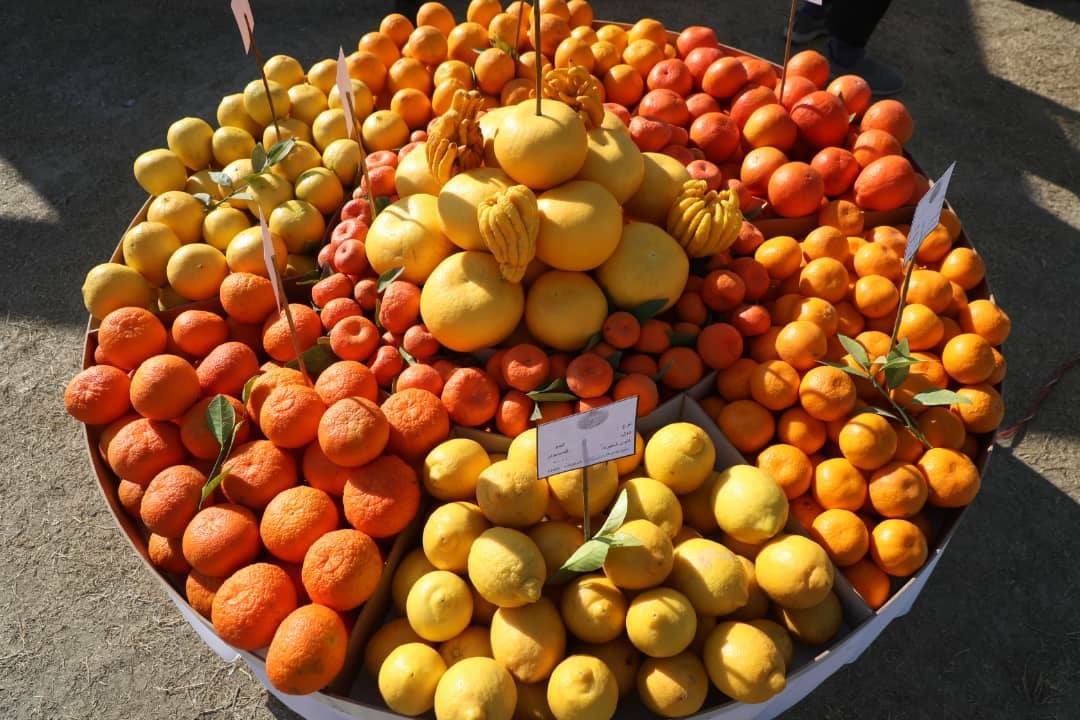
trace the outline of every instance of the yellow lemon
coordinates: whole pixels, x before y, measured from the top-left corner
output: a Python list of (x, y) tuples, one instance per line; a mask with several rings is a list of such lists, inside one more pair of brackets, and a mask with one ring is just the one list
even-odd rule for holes
[(491, 658), (473, 657), (458, 662), (444, 673), (436, 690), (434, 703), (435, 715), (438, 720), (511, 720), (517, 701), (516, 686), (510, 673)]
[[(752, 620), (749, 623), (767, 634), (777, 647), (785, 663), (785, 667), (790, 667), (793, 659), (794, 649), (791, 636), (785, 628), (779, 624), (771, 620), (761, 618)], [(780, 615), (783, 616), (783, 610)]]
[(420, 715), (432, 709), (437, 686), (447, 668), (444, 660), (435, 649), (423, 643), (408, 643), (393, 650), (381, 665), (378, 677), (379, 691), (387, 705), (394, 712), (410, 716)]
[(603, 292), (590, 276), (582, 272), (548, 271), (536, 278), (529, 289), (525, 305), (525, 318), (529, 332), (542, 343), (558, 350), (567, 351), (579, 350), (600, 330), (607, 316), (607, 300)]
[(782, 607), (800, 609), (810, 608), (822, 602), (833, 587), (835, 569), (826, 552), (816, 542), (798, 535), (780, 535), (762, 548), (755, 561), (756, 578), (759, 585), (771, 599)]
[(488, 251), (488, 249), (480, 233), (477, 216), (477, 209), (481, 202), (500, 191), (505, 190), (514, 184), (513, 180), (501, 170), (497, 168), (479, 168), (454, 175), (438, 192), (438, 211), (446, 236), (457, 246), (466, 250)]
[(407, 596), (409, 591), (418, 579), (429, 572), (437, 569), (428, 559), (422, 548), (415, 548), (407, 553), (401, 560), (392, 578), (391, 587), (391, 595), (394, 606), (398, 613), (404, 615)]
[(437, 568), (459, 572), (467, 568), (470, 549), (474, 541), (490, 526), (480, 507), (472, 503), (461, 501), (457, 501), (442, 505), (432, 511), (424, 527), (422, 543), (428, 560)]
[(277, 163), (271, 167), (271, 173), (291, 183), (295, 183), (297, 179), (303, 172), (320, 166), (322, 159), (318, 150), (310, 143), (302, 140), (296, 142), (291, 151)]
[(698, 712), (704, 703), (709, 689), (709, 681), (703, 662), (691, 652), (684, 652), (669, 658), (645, 658), (637, 677), (637, 689), (641, 700), (650, 711), (664, 717), (685, 717)]
[(512, 441), (507, 452), (507, 459), (529, 463), (535, 467), (537, 463), (536, 444), (536, 428), (529, 428), (515, 437)]
[(509, 528), (496, 527), (487, 530), (474, 541), (468, 555), (468, 577), (478, 591), (485, 599), (501, 608), (521, 606), (538, 601), (547, 574), (544, 559), (535, 543), (525, 534)]
[(225, 251), (230, 241), (241, 231), (251, 227), (251, 223), (247, 214), (242, 211), (227, 205), (223, 205), (215, 208), (204, 216), (202, 227), (202, 236), (204, 241), (219, 250)]
[(426, 142), (419, 143), (401, 159), (395, 172), (395, 187), (398, 194), (401, 198), (420, 193), (431, 195), (440, 195), (440, 186), (431, 173), (426, 158)]
[(309, 126), (300, 120), (293, 118), (279, 118), (276, 124), (269, 125), (264, 129), (261, 140), (264, 148), (268, 150), (272, 148), (279, 142), (289, 139), (301, 140), (307, 142), (312, 141), (312, 134)]
[[(375, 105), (375, 99), (369, 87), (362, 81), (350, 78), (354, 117), (357, 123), (361, 123), (373, 112)], [(344, 109), (336, 83), (327, 96), (328, 107)]]
[(705, 539), (691, 539), (678, 546), (674, 552), (674, 564), (667, 583), (685, 595), (699, 614), (715, 616), (726, 615), (745, 605), (749, 598), (749, 592), (745, 571), (738, 557), (721, 544)]
[(723, 531), (739, 541), (752, 544), (759, 544), (774, 536), (783, 529), (788, 517), (788, 503), (784, 492), (772, 478), (752, 465), (736, 465), (721, 471), (710, 496), (710, 502), (718, 524)]
[(668, 587), (662, 587), (643, 592), (632, 600), (626, 616), (626, 628), (629, 639), (642, 652), (651, 657), (671, 657), (685, 650), (695, 637), (697, 620), (694, 608), (685, 595)]
[(336, 78), (337, 60), (328, 58), (316, 62), (310, 67), (307, 73), (307, 81), (321, 90), (324, 94), (329, 92), (335, 86)]
[(390, 150), (400, 147), (408, 142), (409, 134), (409, 129), (405, 122), (399, 114), (390, 110), (377, 110), (366, 117), (363, 122), (361, 130), (364, 145), (369, 151)]
[(297, 199), (304, 200), (308, 202), (325, 215), (331, 215), (344, 203), (344, 191), (340, 180), (332, 171), (321, 167), (317, 167), (303, 172), (297, 178), (295, 184), (295, 192)]
[(155, 198), (148, 208), (147, 219), (152, 222), (161, 223), (170, 227), (182, 244), (198, 242), (202, 235), (202, 225), (206, 212), (205, 206), (188, 193), (183, 191), (168, 191)]
[(121, 243), (124, 261), (127, 266), (135, 270), (153, 286), (160, 287), (166, 283), (166, 268), (171, 255), (181, 247), (181, 243), (171, 228), (159, 222), (141, 222), (125, 233)]
[(768, 634), (750, 624), (739, 622), (723, 622), (718, 624), (706, 642), (703, 658), (711, 680), (721, 692), (740, 702), (761, 703), (782, 691), (786, 685), (784, 660), (779, 650)]
[(570, 271), (589, 271), (599, 266), (612, 255), (620, 241), (622, 226), (622, 209), (614, 196), (598, 183), (576, 179), (558, 186), (541, 194), (537, 201), (540, 214), (539, 230), (536, 243), (536, 257), (553, 269)]
[(294, 189), (292, 184), (278, 176), (268, 173), (252, 176), (248, 183), (247, 190), (255, 199), (250, 201), (238, 201), (238, 203), (253, 214), (257, 215), (261, 208), (264, 217), (269, 218), (274, 209), (279, 205), (294, 198)]
[(471, 593), (464, 580), (450, 571), (436, 570), (421, 577), (410, 590), (406, 602), (406, 615), (412, 628), (424, 639), (435, 642), (446, 641), (462, 632), (470, 623), (473, 610)]
[(373, 678), (377, 680), (382, 664), (394, 649), (409, 643), (422, 643), (426, 642), (412, 629), (405, 617), (391, 619), (376, 630), (368, 640), (365, 646), (363, 664), (365, 671)]
[(518, 680), (527, 683), (539, 682), (547, 678), (565, 654), (566, 636), (564, 626), (557, 609), (548, 598), (540, 598), (537, 602), (514, 608), (499, 608), (492, 617), (490, 633), (492, 657)]
[(225, 255), (219, 250), (207, 244), (197, 243), (183, 246), (172, 254), (165, 269), (169, 284), (179, 295), (193, 301), (204, 300), (217, 296), (221, 284), (229, 272), (228, 264)]
[(314, 272), (319, 269), (316, 263), (316, 258), (310, 255), (303, 255), (290, 253), (287, 258), (285, 277), (289, 277), (308, 274)]
[(711, 471), (707, 478), (695, 491), (679, 496), (683, 511), (684, 525), (689, 526), (705, 535), (713, 533), (718, 529), (715, 515), (710, 501), (711, 493), (719, 474)]
[(649, 477), (636, 477), (628, 480), (621, 485), (627, 493), (627, 512), (624, 520), (645, 519), (660, 527), (669, 537), (674, 538), (682, 526), (683, 516), (681, 504), (673, 491), (666, 485)]
[(716, 459), (715, 447), (710, 437), (702, 428), (687, 422), (675, 422), (660, 428), (646, 443), (644, 455), (645, 470), (648, 476), (668, 486), (677, 494), (685, 494), (694, 491), (703, 484), (713, 470)]
[(588, 509), (590, 517), (604, 510), (615, 497), (618, 489), (618, 479), (617, 470), (613, 461), (599, 464), (554, 475), (547, 479), (551, 491), (566, 514), (571, 518), (580, 519), (584, 518), (582, 491), (583, 483), (587, 481), (589, 489), (589, 500)]
[(153, 291), (144, 277), (131, 267), (118, 263), (104, 263), (93, 267), (87, 274), (81, 289), (84, 305), (91, 316), (99, 321), (114, 310), (125, 306), (148, 307), (153, 297)]
[(247, 112), (244, 106), (244, 93), (234, 93), (223, 97), (216, 111), (216, 119), (220, 127), (234, 127), (244, 130), (253, 137), (257, 134), (261, 134), (262, 125), (254, 120)]
[(644, 441), (642, 436), (639, 432), (635, 432), (635, 441), (634, 454), (615, 460), (617, 471), (620, 477), (628, 476), (640, 467), (644, 454)]
[(769, 598), (757, 582), (755, 565), (753, 561), (744, 556), (736, 555), (743, 568), (747, 581), (748, 599), (746, 603), (730, 615), (730, 619), (737, 620), (750, 621), (765, 617), (768, 613), (770, 606)]
[(618, 687), (620, 697), (624, 697), (634, 690), (636, 676), (642, 661), (642, 656), (624, 634), (614, 640), (601, 644), (582, 644), (579, 649), (580, 654), (592, 656), (602, 661), (611, 671), (615, 677)]
[(543, 556), (547, 573), (550, 578), (584, 542), (583, 531), (578, 527), (568, 522), (556, 520), (550, 520), (539, 523), (529, 530), (527, 534), (537, 546)]
[(269, 230), (283, 239), (289, 252), (297, 254), (311, 251), (320, 242), (325, 231), (325, 222), (321, 213), (311, 204), (303, 200), (289, 200), (275, 207), (268, 219)]
[(312, 135), (314, 144), (320, 151), (324, 151), (333, 141), (348, 137), (348, 130), (343, 110), (339, 108), (328, 108), (317, 115), (312, 125)]
[[(263, 254), (261, 227), (253, 226), (237, 233), (229, 243), (225, 255), (228, 266), (230, 272), (245, 272), (268, 277), (268, 272), (264, 261)], [(286, 267), (287, 249), (280, 237), (271, 234), (271, 242), (275, 256), (275, 265), (279, 273), (283, 273)]]
[(665, 299), (664, 309), (671, 307), (682, 296), (690, 266), (686, 254), (672, 236), (656, 225), (640, 222), (631, 222), (623, 226), (621, 239), (615, 251), (596, 271), (597, 281), (619, 309), (631, 310), (648, 301)]
[(362, 154), (358, 143), (354, 140), (346, 138), (342, 138), (332, 141), (324, 150), (322, 156), (322, 166), (333, 171), (344, 186), (350, 186), (355, 183), (360, 165)]
[(549, 707), (557, 720), (608, 720), (614, 716), (619, 696), (619, 688), (612, 672), (600, 659), (587, 655), (574, 655), (565, 659), (554, 669), (549, 680), (547, 694)]
[(634, 590), (646, 589), (660, 584), (666, 579), (672, 568), (673, 562), (673, 548), (670, 538), (657, 526), (645, 520), (633, 520), (619, 527), (619, 533), (630, 535), (641, 541), (641, 546), (625, 547), (616, 547), (609, 550), (603, 566), (604, 572), (618, 587)]
[(211, 141), (213, 158), (218, 165), (225, 166), (237, 160), (250, 158), (255, 145), (255, 139), (246, 129), (232, 126), (222, 126), (213, 132)]
[(487, 519), (497, 525), (521, 528), (528, 527), (540, 521), (545, 515), (549, 493), (547, 481), (537, 478), (535, 466), (505, 459), (494, 463), (480, 473), (476, 487), (477, 501)]
[(163, 149), (155, 149), (144, 152), (136, 158), (133, 166), (135, 179), (142, 188), (151, 195), (160, 195), (171, 190), (181, 190), (185, 187), (187, 176), (185, 166), (179, 156), (169, 150)]
[(568, 584), (563, 591), (560, 604), (561, 613), (569, 631), (577, 638), (589, 643), (604, 643), (615, 639), (624, 631), (627, 609), (627, 599), (611, 580), (599, 574), (591, 574), (578, 577)]
[(187, 167), (196, 171), (209, 167), (212, 156), (211, 147), (211, 139), (213, 135), (213, 128), (205, 121), (200, 118), (186, 117), (172, 123), (169, 127), (167, 133), (167, 143), (169, 150), (176, 154)]
[(328, 108), (327, 96), (321, 89), (309, 83), (303, 82), (289, 87), (288, 92), (290, 100), (291, 116), (309, 126), (313, 124), (317, 115)]
[[(469, 352), (496, 345), (509, 337), (520, 321), (525, 303), (523, 290), (519, 284), (506, 282), (499, 271), (498, 264), (490, 254), (471, 251), (453, 253), (443, 260), (426, 276), (421, 295), (421, 313), (429, 330), (442, 345), (459, 352)], [(369, 261), (372, 257), (372, 235), (387, 211), (383, 210), (368, 233), (367, 246)], [(439, 238), (440, 247), (434, 249), (434, 255), (452, 247), (440, 233)], [(394, 203), (406, 203), (414, 198), (431, 198), (426, 195), (415, 195)], [(387, 242), (381, 252), (388, 256), (392, 253)], [(396, 260), (385, 260), (390, 268)], [(427, 235), (427, 242), (431, 243), (434, 237)], [(402, 238), (408, 232), (402, 229)]]
[(305, 81), (305, 74), (301, 65), (295, 58), (282, 54), (271, 56), (263, 65), (263, 71), (268, 80), (275, 82), (284, 87), (289, 88)]
[(568, 105), (555, 100), (544, 99), (541, 103), (541, 115), (535, 115), (535, 100), (522, 102), (503, 115), (494, 138), (494, 153), (499, 165), (516, 181), (536, 190), (544, 190), (563, 183), (577, 175), (584, 163), (587, 150), (587, 141), (584, 123)]
[(274, 118), (287, 118), (290, 108), (290, 103), (287, 90), (283, 85), (268, 79), (269, 98), (261, 78), (250, 82), (244, 87), (243, 98), (244, 108), (248, 115), (263, 127), (271, 124)]
[[(373, 270), (380, 274), (397, 267), (405, 268), (400, 278), (419, 285), (424, 283), (440, 263), (453, 253), (455, 248), (443, 234), (437, 211), (437, 200), (433, 195), (417, 194), (402, 198), (383, 209), (375, 218), (365, 239), (367, 256)], [(424, 314), (425, 320), (432, 331), (431, 320)], [(471, 321), (479, 324), (484, 321), (480, 318), (475, 318)]]
[(605, 187), (620, 205), (625, 204), (639, 188), (645, 176), (645, 162), (642, 154), (634, 142), (622, 121), (610, 113), (606, 113), (602, 125), (589, 131), (587, 137), (587, 151), (585, 161), (576, 179), (593, 181)]
[(448, 668), (456, 663), (471, 657), (492, 657), (491, 633), (487, 627), (472, 624), (458, 635), (440, 644), (438, 650)]
[(821, 602), (807, 608), (780, 608), (778, 614), (785, 627), (802, 642), (808, 645), (821, 645), (832, 639), (839, 630), (842, 622), (842, 609), (838, 598), (834, 592), (829, 591)]
[(547, 701), (547, 682), (542, 682), (529, 684), (519, 682), (515, 682), (517, 690), (517, 703), (514, 714), (514, 720), (555, 720)]
[(464, 500), (475, 496), (478, 477), (482, 471), (491, 465), (490, 457), (484, 448), (474, 440), (462, 438), (455, 438), (443, 442), (430, 451), (425, 458), (422, 477), (424, 486), (428, 493), (439, 500)]
[(641, 220), (663, 226), (669, 210), (682, 190), (683, 184), (690, 179), (689, 173), (681, 162), (667, 155), (653, 152), (644, 152), (642, 156), (644, 169), (641, 182), (629, 199), (623, 203), (626, 213)]
[(211, 179), (209, 170), (200, 170), (190, 175), (185, 184), (184, 191), (192, 195), (199, 193), (204, 193), (214, 200), (220, 200), (224, 197), (221, 187)]

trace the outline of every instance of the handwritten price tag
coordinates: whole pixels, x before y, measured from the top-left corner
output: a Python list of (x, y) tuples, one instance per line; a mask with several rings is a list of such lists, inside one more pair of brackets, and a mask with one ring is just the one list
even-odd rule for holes
[(347, 63), (343, 50), (339, 45), (339, 56), (337, 62), (336, 83), (347, 127), (347, 134), (349, 138), (355, 137), (354, 126), (353, 108), (355, 107), (351, 82), (347, 68)]
[(537, 427), (537, 450), (538, 476), (544, 477), (633, 455), (635, 448), (635, 433), (637, 414), (637, 397), (633, 396), (606, 406), (543, 424)]
[(238, 26), (243, 42), (246, 53), (250, 52), (252, 41), (252, 35), (254, 27), (254, 20), (252, 11), (249, 0), (231, 0), (231, 9)]
[(904, 259), (905, 265), (915, 257), (924, 239), (940, 223), (940, 217), (950, 180), (956, 164), (954, 161), (917, 204), (908, 234), (908, 239)]
[(272, 287), (279, 312), (285, 307), (284, 293), (280, 285), (280, 278), (276, 269), (275, 254), (271, 234), (265, 220), (261, 206), (259, 206), (258, 212), (262, 237), (262, 248), (264, 261)]

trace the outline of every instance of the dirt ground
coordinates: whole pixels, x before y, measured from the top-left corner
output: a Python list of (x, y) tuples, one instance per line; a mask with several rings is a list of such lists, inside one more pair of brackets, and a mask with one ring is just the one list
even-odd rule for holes
[[(143, 198), (131, 176), (131, 161), (141, 150), (162, 146), (169, 122), (188, 113), (211, 119), (219, 96), (240, 89), (253, 75), (224, 2), (23, 2), (0, 9), (0, 108), (0, 336), (0, 468), (0, 666), (0, 715), (21, 718), (290, 718), (247, 672), (223, 665), (188, 628), (127, 548), (98, 496), (77, 425), (64, 414), (60, 393), (79, 362), (85, 316), (78, 291), (87, 268), (107, 257)], [(935, 177), (953, 160), (959, 161), (949, 194), (988, 265), (996, 297), (1011, 315), (1007, 421), (1016, 420), (1054, 369), (1080, 349), (1076, 304), (1080, 266), (1080, 42), (1080, 3), (1068, 0), (982, 0), (978, 2), (914, 0), (895, 3), (872, 41), (873, 52), (902, 69), (909, 83), (902, 97), (917, 120), (911, 151)], [(1017, 449), (996, 449), (982, 491), (924, 593), (908, 616), (894, 623), (866, 653), (785, 716), (792, 718), (1071, 718), (1080, 714), (1080, 426), (1080, 370), (1062, 379)], [(254, 3), (262, 47), (313, 62), (373, 29), (390, 4), (358, 0), (260, 1)], [(670, 27), (710, 23), (723, 40), (773, 58), (779, 57), (786, 2), (657, 2), (597, 0), (598, 18), (663, 17)]]

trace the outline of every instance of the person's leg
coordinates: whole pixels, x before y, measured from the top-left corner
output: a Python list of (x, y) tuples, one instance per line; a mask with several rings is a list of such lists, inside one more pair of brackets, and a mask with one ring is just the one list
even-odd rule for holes
[[(818, 37), (828, 35), (826, 6), (804, 1), (798, 7), (792, 30), (792, 42), (800, 44), (808, 43)], [(786, 36), (786, 26), (784, 30)]]
[(876, 95), (891, 95), (900, 91), (904, 83), (902, 75), (895, 69), (866, 55), (865, 48), (871, 35), (888, 8), (891, 0), (832, 0), (828, 13), (828, 28), (831, 36), (826, 53), (837, 74), (856, 74), (862, 76), (870, 85)]

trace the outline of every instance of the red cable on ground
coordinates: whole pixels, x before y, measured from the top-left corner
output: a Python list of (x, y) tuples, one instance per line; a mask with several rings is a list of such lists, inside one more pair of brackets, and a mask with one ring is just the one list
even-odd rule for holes
[(1014, 439), (1013, 447), (1019, 443), (1023, 436), (1026, 426), (1036, 415), (1041, 406), (1057, 383), (1075, 366), (1080, 363), (1080, 355), (1076, 355), (1057, 368), (1053, 375), (1041, 388), (1038, 394), (1025, 415), (1012, 425), (998, 430), (995, 434), (995, 441), (1000, 443), (1007, 440)]

